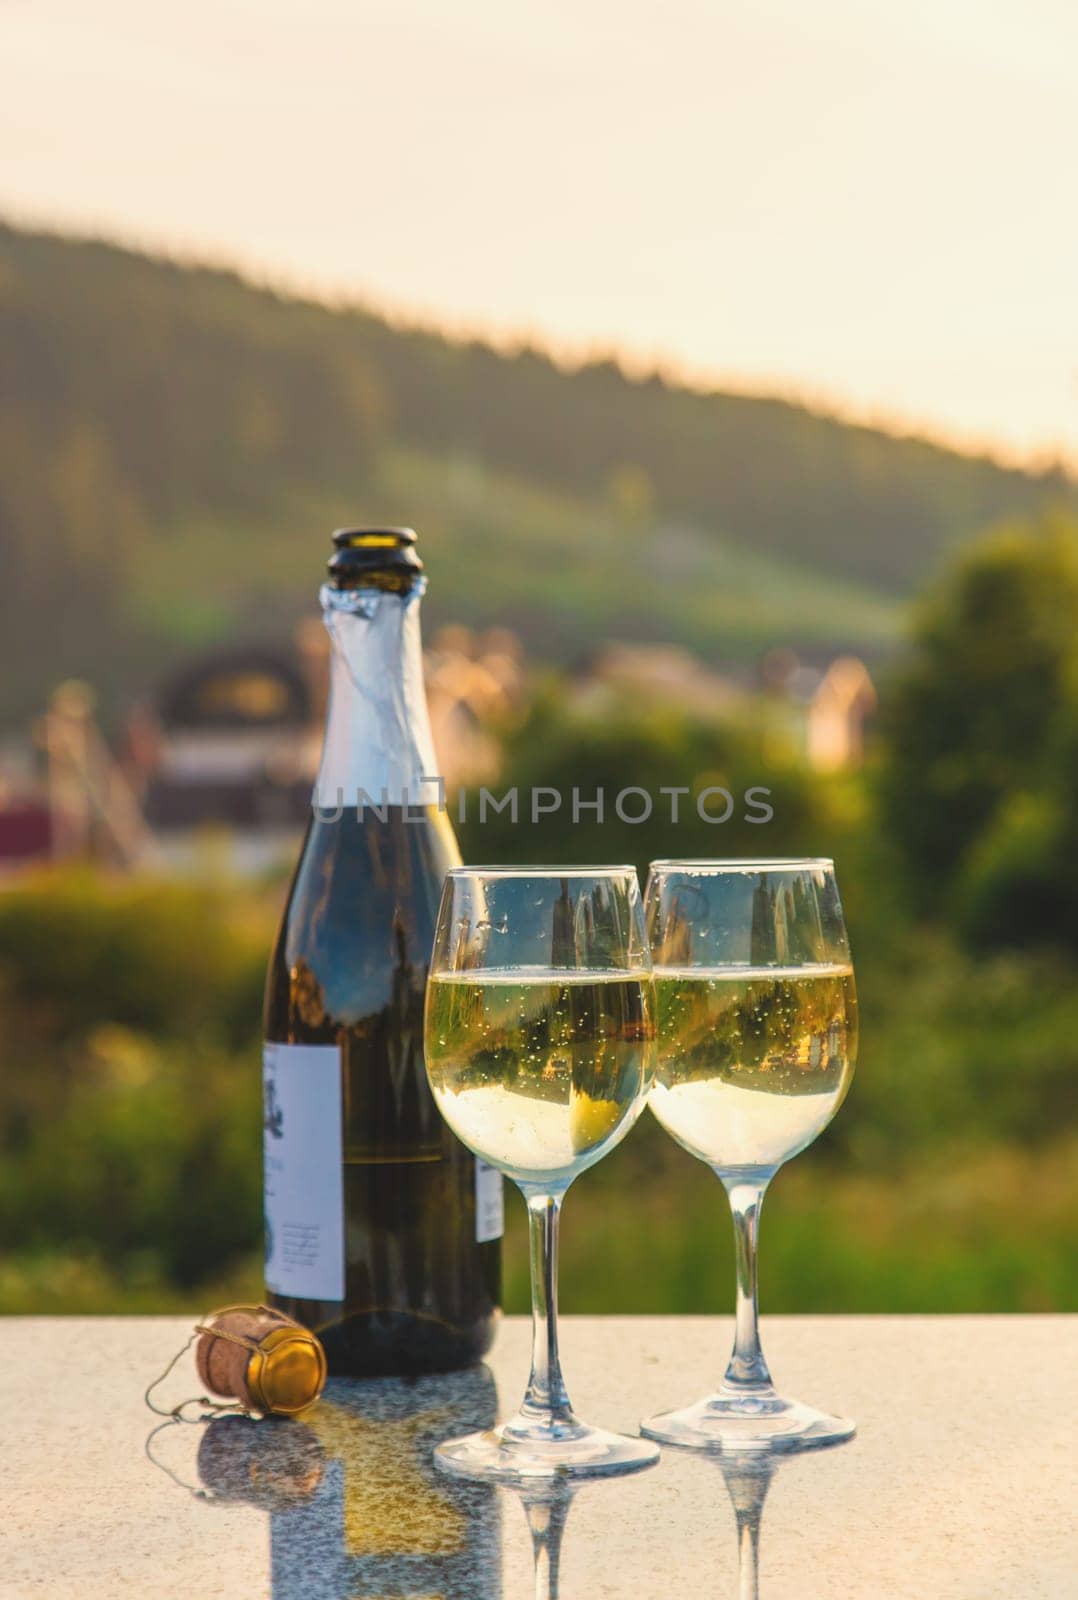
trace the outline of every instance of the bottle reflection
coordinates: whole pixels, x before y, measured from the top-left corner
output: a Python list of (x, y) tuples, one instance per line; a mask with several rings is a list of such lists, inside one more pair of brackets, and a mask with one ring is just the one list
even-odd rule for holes
[(487, 1367), (405, 1383), (397, 1380), (331, 1381), (321, 1402), (297, 1421), (251, 1423), (231, 1417), (208, 1425), (199, 1453), (199, 1476), (217, 1498), (246, 1501), (270, 1512), (273, 1600), (358, 1600), (367, 1596), (452, 1596), (456, 1600), (500, 1596), (500, 1509), (492, 1487), (453, 1480), (435, 1471), (431, 1450), (442, 1438), (495, 1422), (497, 1392)]

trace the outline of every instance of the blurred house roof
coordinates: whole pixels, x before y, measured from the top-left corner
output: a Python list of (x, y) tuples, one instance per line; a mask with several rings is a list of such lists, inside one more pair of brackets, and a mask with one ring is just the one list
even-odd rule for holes
[(191, 663), (162, 687), (155, 706), (157, 727), (142, 803), (146, 820), (158, 834), (218, 826), (248, 833), (301, 828), (309, 818), (311, 787), (317, 764), (324, 693), (325, 651), (318, 660), (307, 635), (292, 650), (249, 647), (216, 652)]
[(169, 681), (158, 696), (157, 709), (162, 730), (305, 727), (316, 713), (315, 696), (295, 653), (261, 648), (245, 648), (213, 653), (194, 662)]

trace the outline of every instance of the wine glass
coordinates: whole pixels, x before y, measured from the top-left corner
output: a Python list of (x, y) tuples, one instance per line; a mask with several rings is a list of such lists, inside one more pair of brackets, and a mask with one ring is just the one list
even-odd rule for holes
[(588, 868), (453, 868), (446, 877), (436, 928), (426, 1002), (425, 1055), (432, 1092), (445, 1119), (467, 1148), (514, 1180), (524, 1196), (529, 1216), (533, 1319), (532, 1369), (524, 1400), (516, 1415), (493, 1429), (443, 1443), (435, 1452), (439, 1466), (461, 1475), (521, 1484), (539, 1478), (619, 1473), (649, 1465), (659, 1457), (654, 1444), (586, 1426), (573, 1414), (561, 1373), (556, 1326), (556, 1278), (559, 1213), (570, 1182), (621, 1142), (645, 1104), (655, 1057), (654, 995), (651, 964), (635, 870), (628, 866)]
[(727, 1191), (734, 1221), (737, 1271), (736, 1333), (732, 1355), (719, 1391), (688, 1407), (644, 1421), (641, 1432), (659, 1441), (717, 1451), (753, 1448), (795, 1449), (834, 1443), (854, 1433), (854, 1424), (777, 1395), (760, 1346), (757, 1299), (757, 1230), (764, 1191), (778, 1167), (805, 1148), (832, 1119), (845, 1097), (853, 1073), (857, 1044), (856, 994), (847, 936), (832, 861), (816, 859), (780, 861), (660, 861), (652, 864), (644, 902), (655, 970), (659, 1042), (656, 1074), (649, 1103), (660, 1123), (685, 1148), (712, 1167)]

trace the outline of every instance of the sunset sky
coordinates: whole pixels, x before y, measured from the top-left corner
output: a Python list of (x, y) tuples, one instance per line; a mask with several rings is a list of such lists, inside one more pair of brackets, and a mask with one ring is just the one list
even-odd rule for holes
[(601, 347), (708, 381), (802, 396), (859, 416), (909, 424), (1018, 455), (1064, 449), (1078, 462), (1078, 6), (1067, 0), (655, 0), (305, 0), (186, 0), (182, 7), (129, 0), (0, 0), (0, 210), (13, 219), (87, 230), (235, 264), (289, 286), (367, 301), (454, 327), (538, 338), (573, 356)]

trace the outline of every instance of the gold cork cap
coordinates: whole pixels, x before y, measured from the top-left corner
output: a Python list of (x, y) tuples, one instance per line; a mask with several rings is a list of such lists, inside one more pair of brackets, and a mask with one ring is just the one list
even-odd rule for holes
[(293, 1415), (306, 1409), (321, 1395), (327, 1376), (327, 1363), (320, 1341), (306, 1329), (297, 1325), (293, 1327), (279, 1327), (268, 1334), (249, 1357), (246, 1374), (247, 1386), (258, 1410), (277, 1415)]
[(321, 1343), (313, 1333), (279, 1311), (265, 1306), (231, 1306), (214, 1312), (198, 1325), (199, 1341), (194, 1355), (201, 1379), (214, 1394), (236, 1398), (246, 1410), (289, 1417), (312, 1405), (321, 1395), (327, 1376), (327, 1363)]

